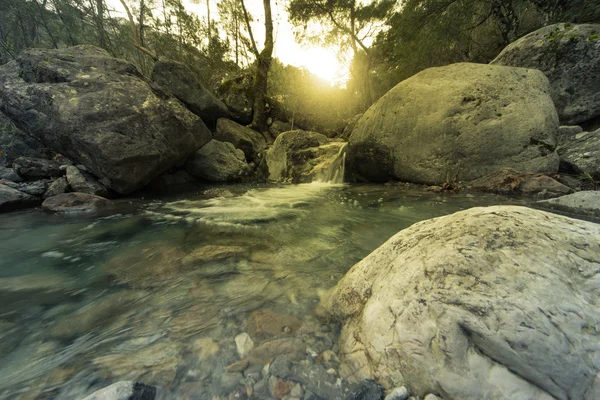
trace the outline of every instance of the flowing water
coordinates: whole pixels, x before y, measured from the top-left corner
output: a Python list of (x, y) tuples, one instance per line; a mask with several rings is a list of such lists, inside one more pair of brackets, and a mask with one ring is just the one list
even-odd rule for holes
[[(295, 346), (303, 350), (297, 368), (323, 363), (323, 352), (336, 350), (337, 327), (320, 320), (314, 314), (321, 291), (333, 287), (349, 268), (400, 230), (418, 221), (476, 206), (513, 203), (517, 200), (492, 195), (440, 194), (400, 185), (347, 185), (309, 184), (292, 186), (236, 185), (191, 191), (171, 198), (126, 200), (119, 207), (118, 214), (101, 217), (76, 217), (49, 215), (36, 210), (2, 215), (0, 222), (0, 399), (78, 399), (114, 381), (137, 380), (160, 386), (169, 399), (269, 398), (270, 373), (263, 365)], [(345, 382), (337, 377), (336, 357), (326, 357), (325, 377), (305, 376), (292, 368), (282, 379), (301, 383), (304, 391), (318, 392), (323, 386), (318, 380), (331, 378), (341, 394)], [(261, 351), (251, 353), (249, 364), (226, 371), (227, 366), (241, 359), (234, 337), (247, 331)]]

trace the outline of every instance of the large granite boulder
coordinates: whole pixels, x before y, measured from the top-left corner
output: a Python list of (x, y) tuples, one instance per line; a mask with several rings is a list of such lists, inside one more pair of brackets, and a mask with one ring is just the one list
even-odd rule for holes
[(0, 67), (0, 110), (12, 119), (16, 125), (55, 151), (86, 167), (107, 186), (122, 194), (127, 194), (143, 186), (153, 178), (183, 160), (211, 139), (211, 135), (201, 119), (155, 85), (150, 85), (129, 62), (110, 56), (106, 51), (92, 46), (77, 46), (72, 48), (55, 50), (33, 49), (22, 52), (15, 60)]
[(225, 118), (220, 118), (217, 123), (216, 130), (213, 137), (219, 141), (232, 143), (237, 148), (243, 151), (246, 157), (249, 162), (257, 160), (258, 156), (267, 146), (265, 138), (258, 132)]
[(558, 169), (558, 157), (553, 150), (553, 138), (558, 128), (557, 114), (549, 94), (550, 89), (547, 79), (540, 71), (479, 64), (461, 63), (438, 68), (430, 68), (400, 83), (369, 108), (358, 122), (350, 138), (348, 148), (348, 167), (357, 179), (371, 181), (382, 181), (393, 179), (415, 183), (438, 185), (446, 181), (470, 181), (507, 167), (529, 173), (555, 173)]
[(187, 108), (202, 119), (205, 123), (214, 126), (219, 118), (228, 118), (230, 114), (226, 105), (218, 99), (201, 84), (196, 78), (191, 70), (184, 64), (174, 61), (159, 61), (155, 63), (151, 75), (151, 79), (186, 105)]
[(342, 183), (344, 178), (345, 142), (334, 141), (319, 133), (300, 130), (294, 130), (280, 134), (267, 154), (265, 159), (268, 170), (268, 180), (287, 183), (309, 183), (315, 181)]
[(199, 150), (191, 157), (187, 160), (186, 169), (192, 176), (210, 182), (225, 182), (236, 181), (249, 172), (250, 168), (245, 159), (243, 151), (235, 148), (233, 144), (219, 141), (213, 139)]
[(569, 139), (565, 139), (562, 146), (559, 147), (558, 152), (560, 159), (560, 168), (564, 171), (583, 175), (596, 180), (600, 180), (600, 129), (593, 132), (583, 132), (575, 134)]
[(504, 49), (491, 64), (519, 67), (532, 68), (540, 70), (549, 78), (552, 89), (552, 97), (555, 103), (561, 122), (571, 125), (580, 123), (591, 119), (600, 116), (600, 25), (587, 24), (577, 25), (562, 23), (548, 26), (531, 33), (512, 43)]
[(600, 323), (600, 310), (598, 306), (600, 257), (600, 225), (523, 207), (498, 206), (485, 208), (477, 208), (418, 223), (400, 232), (352, 268), (323, 301), (329, 316), (343, 323), (339, 341), (341, 361), (340, 374), (354, 380), (376, 377), (386, 388), (406, 385), (415, 396), (439, 392), (446, 399), (600, 399), (600, 335), (596, 328)]

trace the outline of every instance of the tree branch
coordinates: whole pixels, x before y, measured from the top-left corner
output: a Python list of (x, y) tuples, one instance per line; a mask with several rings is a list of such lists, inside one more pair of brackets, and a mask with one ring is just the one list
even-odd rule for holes
[(155, 62), (159, 60), (158, 56), (150, 50), (140, 44), (138, 33), (133, 17), (129, 8), (126, 4), (124, 0), (119, 0), (125, 9), (128, 16), (131, 28), (134, 41), (134, 44), (136, 48), (152, 58)]
[(245, 6), (244, 0), (240, 0), (243, 12), (246, 25), (251, 41), (252, 48), (251, 49), (256, 57), (258, 58), (259, 57), (259, 53), (253, 34), (250, 24), (249, 17), (247, 10)]

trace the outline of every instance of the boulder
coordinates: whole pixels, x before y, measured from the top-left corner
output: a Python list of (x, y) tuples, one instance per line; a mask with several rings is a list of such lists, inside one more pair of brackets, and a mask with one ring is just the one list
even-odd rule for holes
[(16, 128), (11, 120), (0, 111), (0, 166), (10, 166), (16, 158), (23, 156), (41, 158), (50, 157), (52, 153), (38, 141), (28, 135), (24, 132)]
[(151, 79), (182, 102), (191, 111), (202, 119), (206, 123), (214, 126), (219, 118), (228, 118), (230, 115), (226, 105), (218, 99), (201, 84), (196, 78), (191, 70), (185, 65), (175, 61), (168, 60), (155, 62), (151, 75)]
[(109, 195), (109, 191), (92, 176), (86, 172), (80, 170), (75, 166), (68, 166), (66, 169), (66, 178), (69, 185), (74, 192), (78, 192), (96, 195), (97, 196), (105, 197)]
[(564, 141), (562, 146), (557, 150), (560, 158), (560, 167), (562, 171), (585, 175), (596, 180), (600, 180), (600, 129), (593, 132), (584, 132), (576, 134), (572, 139)]
[(0, 67), (0, 109), (22, 129), (55, 151), (86, 167), (107, 186), (122, 194), (131, 193), (193, 153), (211, 139), (211, 134), (199, 117), (187, 110), (185, 106), (155, 85), (150, 85), (129, 62), (112, 57), (107, 51), (86, 45), (56, 50), (32, 49), (22, 52), (16, 59)]
[(112, 202), (102, 197), (85, 193), (73, 192), (71, 193), (66, 193), (46, 198), (42, 204), (42, 208), (46, 211), (58, 213), (94, 213), (108, 208), (112, 206)]
[(10, 187), (4, 184), (0, 183), (0, 212), (12, 211), (14, 210), (31, 207), (35, 207), (41, 203), (40, 199), (34, 196), (29, 195), (16, 189)]
[(283, 122), (278, 120), (274, 120), (269, 127), (269, 135), (273, 141), (274, 140), (282, 133), (292, 130), (293, 130), (292, 124), (288, 122)]
[(600, 25), (585, 24), (579, 25), (560, 23), (542, 28), (523, 37), (507, 46), (491, 64), (529, 68), (540, 70), (549, 78), (552, 89), (552, 97), (556, 106), (561, 122), (568, 125), (574, 125), (600, 116)]
[(13, 170), (15, 169), (4, 167), (5, 166), (0, 166), (0, 179), (4, 179), (9, 180), (15, 182), (21, 182), (22, 178)]
[(540, 208), (550, 209), (564, 212), (572, 214), (586, 216), (596, 218), (600, 218), (600, 191), (583, 191), (556, 198), (547, 200), (538, 201), (537, 204)]
[(544, 198), (561, 196), (572, 192), (571, 188), (546, 175), (522, 173), (508, 168), (506, 168), (494, 173), (478, 179), (469, 183), (469, 187), (475, 190), (502, 194), (506, 195), (510, 194), (514, 194), (539, 197)]
[(558, 169), (558, 158), (553, 149), (553, 140), (558, 128), (557, 114), (549, 94), (550, 90), (547, 78), (539, 71), (516, 68), (465, 63), (461, 63), (426, 70), (400, 83), (369, 108), (358, 122), (348, 143), (348, 167), (357, 179), (371, 181), (385, 181), (391, 179), (438, 186), (446, 181), (470, 181), (507, 167), (529, 173), (555, 173)]
[(64, 174), (64, 170), (60, 168), (61, 164), (57, 161), (40, 158), (26, 157), (20, 157), (13, 161), (13, 168), (16, 173), (25, 178), (30, 179), (54, 177), (58, 177)]
[(231, 118), (242, 125), (247, 125), (252, 122), (254, 97), (254, 78), (253, 74), (247, 72), (231, 78), (223, 80), (216, 90), (218, 96), (227, 106), (231, 113)]
[(36, 196), (42, 196), (46, 191), (49, 185), (50, 181), (46, 180), (42, 180), (26, 182), (22, 182), (16, 183), (11, 181), (5, 180), (0, 180), (0, 184), (1, 183), (12, 188), (20, 191), (29, 195)]
[(265, 157), (268, 170), (268, 179), (272, 181), (290, 183), (309, 183), (315, 181), (327, 182), (331, 181), (342, 182), (345, 153), (345, 143), (331, 140), (325, 136), (319, 133), (300, 130), (295, 130), (282, 133), (277, 138)]
[(259, 155), (267, 146), (266, 140), (260, 133), (225, 118), (222, 118), (217, 121), (216, 131), (214, 135), (214, 138), (219, 141), (232, 143), (236, 148), (242, 150), (244, 153), (247, 161), (250, 162), (257, 160)]
[(61, 194), (68, 192), (70, 188), (66, 177), (61, 177), (56, 180), (50, 184), (47, 190), (44, 195), (44, 199)]
[(225, 182), (237, 180), (249, 171), (249, 167), (245, 160), (244, 152), (235, 148), (233, 144), (219, 141), (213, 139), (199, 150), (187, 161), (186, 168), (189, 173), (193, 176), (200, 179), (212, 182)]
[(600, 285), (597, 275), (600, 265), (600, 225), (518, 206), (496, 206), (468, 210), (418, 223), (400, 232), (352, 268), (323, 301), (328, 315), (343, 324), (340, 339), (341, 375), (355, 381), (375, 377), (387, 389), (403, 385), (409, 386), (412, 394), (443, 393), (447, 399), (595, 399), (600, 395), (600, 366), (596, 361), (600, 340), (595, 328), (600, 322), (600, 309), (597, 305)]

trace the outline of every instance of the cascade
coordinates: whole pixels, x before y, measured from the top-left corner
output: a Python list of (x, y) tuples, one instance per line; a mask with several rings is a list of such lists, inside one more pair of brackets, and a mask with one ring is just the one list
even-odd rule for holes
[(344, 182), (347, 143), (343, 143), (339, 148), (339, 150), (336, 155), (324, 161), (314, 168), (314, 177), (313, 181), (317, 182), (339, 184)]

